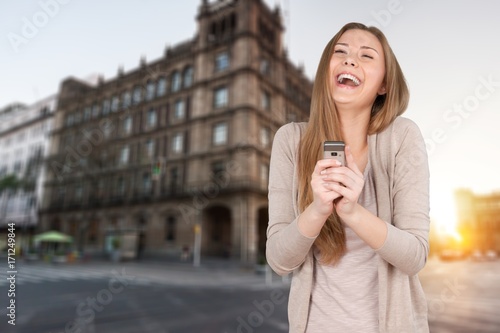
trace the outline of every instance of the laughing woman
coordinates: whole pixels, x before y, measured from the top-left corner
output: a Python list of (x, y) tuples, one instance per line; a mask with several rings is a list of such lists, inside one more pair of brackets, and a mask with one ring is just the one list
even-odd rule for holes
[[(404, 333), (429, 331), (427, 319), (427, 303), (417, 274), (424, 266), (428, 257), (429, 209), (429, 171), (424, 141), (417, 124), (401, 116), (408, 104), (409, 93), (402, 71), (383, 33), (375, 28), (349, 22), (332, 38), (324, 50), (318, 68), (313, 90), (309, 123), (289, 123), (278, 130), (274, 138), (271, 160), (269, 188), (269, 224), (267, 232), (267, 259), (273, 270), (282, 275), (293, 272), (288, 308), (290, 332), (361, 332), (365, 333), (384, 332)], [(322, 146), (326, 140), (345, 141), (347, 166), (339, 166), (334, 159), (323, 159)]]

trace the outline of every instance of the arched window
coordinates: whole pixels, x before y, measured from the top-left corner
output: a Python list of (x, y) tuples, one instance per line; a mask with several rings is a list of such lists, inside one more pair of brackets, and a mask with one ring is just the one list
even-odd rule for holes
[(181, 77), (179, 72), (177, 71), (176, 71), (172, 74), (171, 83), (171, 90), (172, 92), (176, 92), (180, 90), (181, 86)]
[(136, 86), (133, 93), (133, 104), (139, 104), (142, 100), (142, 90), (140, 86)]
[(193, 81), (193, 68), (191, 65), (184, 70), (183, 77), (183, 87), (186, 88), (190, 87), (192, 85)]
[(166, 230), (165, 236), (165, 240), (168, 241), (174, 241), (176, 237), (175, 233), (176, 227), (176, 221), (175, 217), (171, 216), (170, 216), (166, 218), (166, 223), (165, 232)]
[(131, 93), (129, 91), (125, 91), (122, 95), (122, 106), (125, 110), (126, 109), (130, 106), (131, 102)]
[(153, 99), (154, 99), (155, 95), (155, 82), (151, 80), (147, 82), (146, 89), (146, 100), (149, 101)]
[(165, 96), (166, 90), (167, 81), (165, 77), (160, 77), (157, 84), (157, 97)]

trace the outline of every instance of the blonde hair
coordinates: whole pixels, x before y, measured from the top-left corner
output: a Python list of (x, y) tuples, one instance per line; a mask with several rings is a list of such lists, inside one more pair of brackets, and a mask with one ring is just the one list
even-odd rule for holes
[[(313, 88), (310, 110), (310, 117), (308, 125), (299, 145), (298, 171), (299, 183), (299, 206), (302, 212), (313, 200), (313, 194), (310, 186), (311, 178), (316, 162), (322, 158), (322, 143), (327, 140), (343, 140), (340, 129), (339, 117), (330, 91), (329, 65), (335, 46), (345, 31), (356, 29), (372, 33), (381, 43), (385, 57), (385, 66), (386, 70), (384, 81), (386, 88), (386, 94), (377, 96), (372, 106), (371, 115), (367, 134), (373, 134), (381, 132), (406, 110), (409, 99), (409, 91), (404, 76), (397, 60), (384, 34), (378, 29), (374, 27), (368, 27), (360, 23), (348, 23), (331, 39), (324, 49), (319, 63)], [(346, 242), (344, 229), (338, 215), (334, 210), (325, 223), (315, 243), (321, 254), (321, 261), (325, 263), (336, 263), (346, 251)]]

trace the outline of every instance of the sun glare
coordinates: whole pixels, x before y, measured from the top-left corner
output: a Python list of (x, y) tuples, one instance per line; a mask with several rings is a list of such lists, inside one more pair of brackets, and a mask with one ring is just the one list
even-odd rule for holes
[(438, 193), (433, 195), (431, 194), (431, 209), (430, 214), (432, 223), (434, 224), (433, 228), (440, 238), (451, 237), (456, 241), (461, 242), (462, 238), (457, 229), (457, 217), (455, 203), (451, 194)]

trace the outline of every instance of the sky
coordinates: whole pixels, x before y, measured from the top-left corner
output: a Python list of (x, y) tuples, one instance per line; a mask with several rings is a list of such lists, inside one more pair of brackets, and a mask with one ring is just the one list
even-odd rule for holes
[[(441, 228), (451, 228), (457, 220), (453, 191), (457, 188), (468, 188), (480, 195), (500, 190), (500, 149), (500, 45), (498, 41), (500, 1), (446, 0), (363, 0), (349, 1), (315, 0), (264, 0), (271, 7), (280, 6), (285, 26), (284, 44), (293, 63), (303, 65), (307, 76), (312, 80), (324, 46), (345, 23), (355, 21), (377, 26), (386, 34), (407, 79), (411, 95), (410, 104), (405, 116), (415, 121), (419, 126), (426, 141), (431, 175), (431, 218)], [(165, 47), (192, 38), (196, 32), (196, 14), (201, 0), (168, 1), (162, 0), (106, 0), (41, 0), (37, 1), (8, 1), (0, 5), (0, 107), (15, 101), (29, 104), (57, 92), (60, 82), (69, 75), (83, 79), (99, 73), (108, 79), (116, 76), (118, 67), (123, 66), (126, 71), (136, 68), (141, 57), (145, 57), (148, 62), (162, 57)]]

